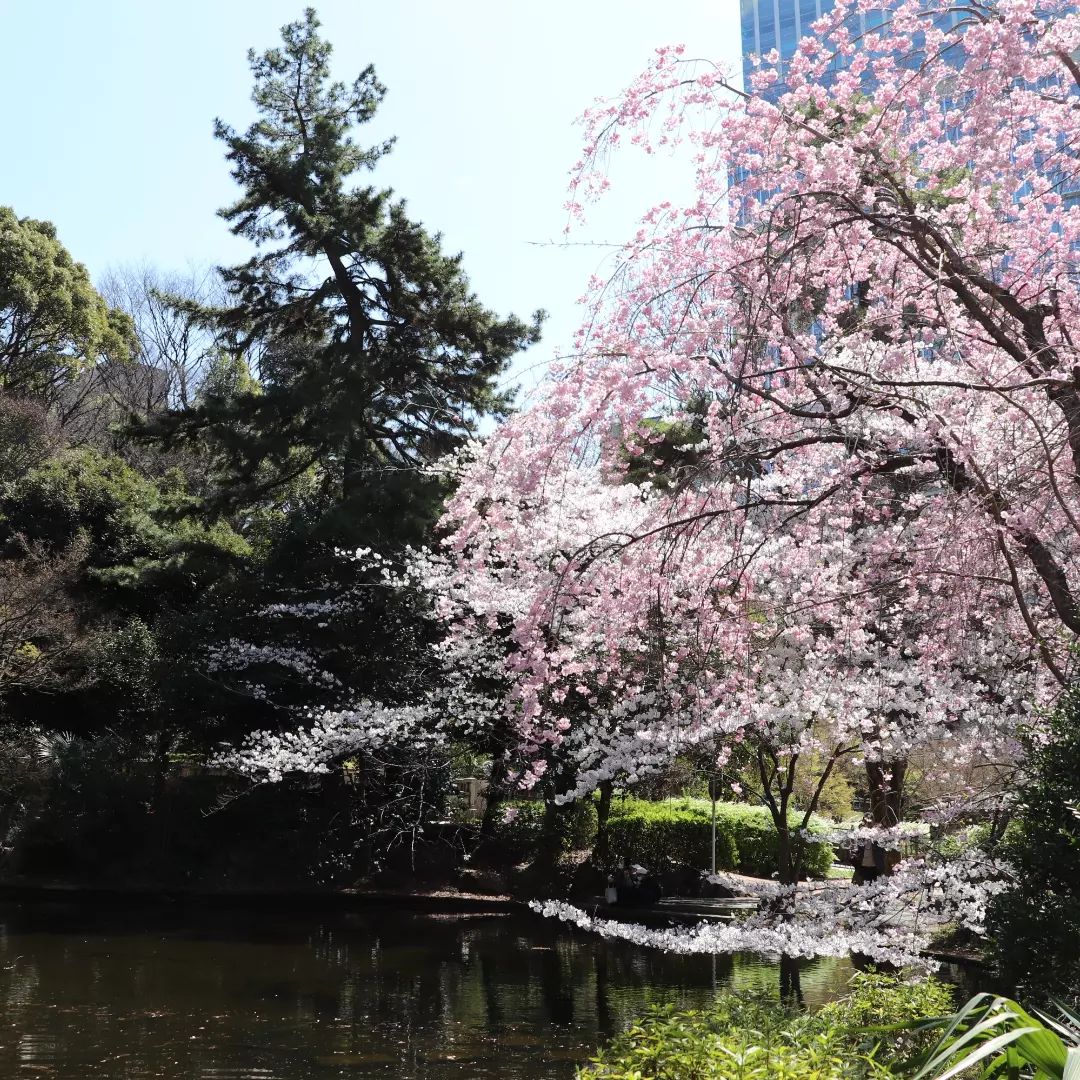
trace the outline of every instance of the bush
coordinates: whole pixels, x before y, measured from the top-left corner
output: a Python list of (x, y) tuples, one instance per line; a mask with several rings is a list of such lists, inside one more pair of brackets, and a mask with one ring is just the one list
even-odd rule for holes
[(671, 1006), (655, 1009), (615, 1040), (578, 1074), (578, 1080), (632, 1080), (647, 1077), (681, 1080), (851, 1080), (890, 1075), (887, 1066), (922, 1048), (927, 1036), (909, 1032), (883, 1036), (862, 1031), (865, 1026), (903, 1023), (947, 1012), (951, 1007), (951, 992), (933, 980), (910, 986), (882, 976), (862, 974), (855, 977), (852, 992), (845, 998), (814, 1013), (797, 1012), (768, 997), (723, 994), (708, 1011), (680, 1011)]
[[(527, 858), (539, 851), (544, 837), (545, 821), (545, 802), (537, 800), (507, 802), (500, 807), (495, 829), (495, 839), (516, 857)], [(595, 803), (587, 798), (557, 809), (555, 817), (555, 846), (559, 852), (588, 849), (596, 842), (597, 818)]]
[(1007, 823), (1001, 836), (997, 837), (990, 822), (981, 821), (934, 840), (932, 846), (936, 854), (945, 858), (956, 858), (969, 852), (980, 851), (994, 853), (1000, 850), (1008, 850), (1018, 843), (1023, 843), (1023, 832), (1019, 822), (1013, 819)]
[[(609, 825), (609, 849), (616, 859), (627, 857), (648, 867), (662, 867), (667, 860), (706, 868), (710, 865), (711, 843), (711, 803), (707, 800), (684, 799), (677, 802), (656, 803), (628, 799), (613, 803)], [(767, 808), (741, 804), (717, 803), (717, 867), (763, 877), (770, 877), (777, 868), (778, 836)], [(809, 877), (825, 878), (835, 858), (831, 845), (824, 841), (808, 843), (804, 855), (804, 869)], [(810, 827), (811, 833), (824, 831), (825, 825), (814, 818)], [(792, 824), (799, 820), (793, 815)]]
[(43, 779), (34, 814), (24, 822), (16, 847), (16, 860), (20, 873), (73, 877), (79, 880), (119, 876), (118, 866), (141, 855), (150, 822), (148, 810), (154, 791), (149, 769), (139, 767), (120, 738), (111, 735), (94, 739), (56, 737), (51, 743), (48, 773)]
[[(677, 803), (656, 803), (639, 800), (628, 800), (613, 806), (609, 820), (609, 850), (618, 862), (625, 858), (654, 869), (660, 868), (669, 860), (705, 869), (709, 867), (711, 854), (711, 817), (701, 815), (694, 803), (687, 799)], [(735, 869), (738, 864), (738, 849), (734, 830), (730, 821), (718, 805), (717, 826), (717, 868)]]
[[(948, 1014), (954, 1008), (953, 989), (934, 979), (916, 982), (906, 982), (894, 977), (871, 972), (860, 972), (852, 978), (850, 994), (826, 1005), (816, 1015), (816, 1023), (823, 1028), (845, 1029), (850, 1039), (854, 1031), (906, 1024)], [(928, 1047), (935, 1040), (936, 1032), (897, 1031), (889, 1034), (888, 1055), (878, 1054), (878, 1060), (892, 1063), (909, 1058)], [(878, 1039), (878, 1035), (868, 1035), (866, 1039)]]
[(1023, 775), (1016, 791), (1017, 813), (999, 849), (1014, 866), (1010, 889), (990, 902), (987, 923), (992, 945), (1005, 982), (1036, 1004), (1045, 1004), (1051, 997), (1080, 1003), (1080, 819), (1075, 808), (1080, 806), (1080, 692), (1072, 691), (1063, 698), (1060, 708), (1046, 720), (1045, 727), (1022, 734), (1025, 752)]

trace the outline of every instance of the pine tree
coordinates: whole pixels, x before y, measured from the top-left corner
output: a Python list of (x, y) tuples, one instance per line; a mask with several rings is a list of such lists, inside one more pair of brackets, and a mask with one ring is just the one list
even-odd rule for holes
[[(215, 309), (188, 306), (258, 384), (206, 382), (192, 407), (165, 415), (148, 433), (168, 444), (192, 441), (210, 455), (214, 476), (203, 508), (208, 516), (224, 511), (263, 556), (240, 589), (230, 628), (209, 645), (208, 673), (221, 687), (220, 735), (235, 742), (248, 730), (311, 725), (324, 710), (346, 709), (364, 698), (405, 705), (420, 700), (434, 678), (427, 645), (434, 629), (414, 603), (383, 587), (378, 567), (341, 558), (340, 549), (374, 548), (391, 565), (403, 546), (429, 541), (445, 490), (426, 467), (474, 435), (480, 418), (504, 416), (511, 399), (497, 384), (514, 354), (538, 338), (542, 312), (529, 323), (492, 314), (472, 294), (459, 256), (443, 253), (440, 238), (415, 221), (392, 192), (362, 182), (391, 146), (360, 147), (352, 132), (372, 118), (385, 93), (370, 67), (349, 86), (330, 80), (330, 45), (320, 38), (318, 18), (309, 9), (302, 20), (284, 27), (282, 46), (251, 57), (257, 119), (242, 135), (220, 121), (216, 126), (242, 194), (221, 214), (256, 250), (246, 263), (222, 271), (228, 303)], [(378, 861), (383, 838), (402, 834), (398, 807), (409, 806), (409, 830), (420, 820), (416, 805), (432, 808), (431, 776), (446, 776), (443, 762), (389, 753), (378, 761), (358, 760), (346, 818), (370, 843), (369, 860)]]
[(471, 293), (460, 255), (443, 254), (439, 237), (412, 220), (393, 192), (357, 182), (391, 149), (392, 140), (369, 149), (359, 146), (351, 132), (371, 119), (386, 92), (370, 66), (349, 86), (330, 80), (330, 44), (319, 37), (319, 20), (310, 8), (301, 20), (284, 27), (282, 47), (250, 54), (257, 119), (242, 135), (220, 120), (215, 125), (243, 194), (221, 212), (235, 234), (253, 242), (257, 253), (244, 264), (223, 270), (230, 306), (202, 313), (236, 352), (256, 356), (262, 392), (206, 398), (199, 407), (167, 416), (156, 430), (168, 440), (205, 437), (221, 453), (228, 479), (219, 501), (236, 507), (271, 499), (304, 473), (315, 476), (322, 499), (319, 533), (335, 542), (417, 539), (433, 518), (440, 491), (419, 469), (473, 435), (478, 417), (504, 415), (510, 399), (496, 384), (513, 354), (538, 339), (541, 312), (529, 323), (493, 315)]

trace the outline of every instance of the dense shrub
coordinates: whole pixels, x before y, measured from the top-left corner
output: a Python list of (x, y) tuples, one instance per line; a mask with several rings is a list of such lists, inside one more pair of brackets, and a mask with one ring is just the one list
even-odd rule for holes
[(909, 1032), (884, 1036), (863, 1031), (864, 1026), (905, 1023), (926, 1016), (940, 1015), (951, 1010), (951, 994), (934, 980), (909, 986), (879, 975), (856, 975), (851, 995), (814, 1013), (796, 1012), (766, 997), (723, 995), (706, 1012), (679, 1011), (670, 1006), (654, 1010), (617, 1039), (577, 1075), (579, 1080), (632, 1080), (649, 1077), (677, 1080), (856, 1080), (890, 1075), (887, 1066), (916, 1052), (927, 1037)]
[[(500, 808), (495, 828), (495, 839), (514, 856), (525, 859), (535, 854), (541, 848), (545, 827), (545, 802), (537, 800), (507, 802)], [(596, 840), (597, 820), (595, 802), (585, 799), (557, 808), (553, 821), (554, 832), (553, 847), (560, 852), (590, 849)]]
[(1012, 819), (1006, 825), (1001, 836), (996, 835), (993, 826), (988, 822), (978, 822), (956, 832), (938, 838), (932, 842), (933, 849), (938, 855), (948, 858), (955, 858), (967, 853), (979, 850), (993, 852), (1010, 849), (1015, 845), (1023, 842), (1023, 830), (1020, 822)]
[[(0, 822), (4, 844), (12, 849), (6, 867), (29, 877), (71, 882), (199, 887), (308, 887), (312, 884), (351, 884), (374, 866), (368, 840), (381, 867), (392, 857), (410, 865), (414, 854), (419, 869), (443, 864), (452, 850), (446, 833), (425, 830), (424, 843), (414, 847), (408, 834), (379, 832), (380, 820), (355, 799), (356, 789), (337, 771), (324, 776), (293, 775), (276, 784), (251, 785), (235, 777), (191, 764), (169, 763), (164, 777), (136, 745), (112, 734), (91, 739), (79, 737), (52, 738), (45, 763), (14, 791), (0, 790)], [(6, 735), (0, 746), (10, 758), (12, 749)]]
[(1017, 813), (1001, 845), (1001, 851), (1015, 867), (1008, 890), (991, 901), (987, 924), (1003, 980), (1030, 1001), (1041, 1004), (1052, 997), (1080, 1003), (1080, 819), (1076, 809), (1080, 804), (1080, 692), (1074, 690), (1065, 696), (1060, 707), (1038, 731), (1024, 733), (1024, 769), (1016, 792)]
[(148, 809), (153, 797), (153, 780), (149, 769), (138, 767), (119, 738), (105, 735), (97, 740), (57, 737), (52, 740), (49, 753), (49, 767), (36, 794), (34, 813), (22, 822), (15, 850), (16, 867), (23, 873), (81, 879), (121, 875), (117, 865), (143, 855), (143, 838), (150, 835)]
[[(609, 850), (615, 859), (626, 857), (650, 867), (659, 867), (669, 860), (705, 868), (709, 867), (711, 848), (711, 805), (709, 801), (689, 799), (660, 803), (626, 799), (613, 804), (609, 824)], [(777, 868), (777, 834), (767, 808), (720, 802), (717, 806), (717, 867), (769, 878)], [(810, 877), (824, 878), (835, 859), (833, 849), (826, 841), (808, 842), (804, 857), (804, 869)], [(821, 832), (825, 826), (816, 820), (811, 823), (810, 832)]]
[[(703, 818), (693, 801), (685, 800), (675, 803), (655, 803), (642, 800), (627, 800), (612, 807), (609, 823), (609, 850), (617, 861), (627, 858), (651, 868), (658, 868), (669, 860), (705, 869), (710, 865), (711, 845), (711, 817)], [(739, 861), (735, 833), (729, 816), (718, 805), (717, 826), (717, 867), (725, 869), (735, 869)]]
[[(657, 870), (672, 862), (707, 869), (711, 860), (711, 803), (705, 798), (658, 802), (639, 799), (617, 799), (612, 806), (609, 821), (609, 851), (614, 860), (625, 858)], [(718, 802), (717, 809), (717, 867), (769, 878), (777, 868), (777, 835), (767, 808)], [(545, 826), (545, 804), (540, 800), (508, 802), (501, 808), (495, 829), (496, 840), (514, 856), (525, 859), (537, 853), (542, 843)], [(593, 847), (597, 826), (595, 802), (583, 799), (560, 809), (555, 819), (555, 845), (559, 851), (580, 850)], [(824, 878), (834, 859), (832, 846), (823, 841), (808, 843), (803, 862), (809, 877)], [(824, 824), (814, 820), (810, 832), (821, 831)]]

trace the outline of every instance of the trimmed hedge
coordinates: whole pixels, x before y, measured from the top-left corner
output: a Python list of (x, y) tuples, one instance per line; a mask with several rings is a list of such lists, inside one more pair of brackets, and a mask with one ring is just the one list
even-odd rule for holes
[[(655, 870), (669, 859), (703, 869), (709, 868), (711, 855), (711, 817), (703, 818), (689, 801), (677, 803), (657, 803), (641, 800), (627, 800), (613, 804), (608, 824), (610, 853), (619, 863), (624, 857)], [(734, 870), (739, 864), (739, 851), (734, 827), (718, 803), (717, 826), (717, 867)]]
[[(660, 867), (668, 860), (705, 869), (711, 864), (711, 804), (708, 800), (692, 799), (663, 802), (626, 799), (613, 802), (609, 822), (609, 850), (616, 859), (627, 857), (650, 868)], [(769, 878), (776, 871), (778, 839), (768, 808), (743, 804), (717, 803), (717, 868)], [(834, 850), (828, 842), (809, 842), (804, 858), (804, 868), (809, 877), (825, 878), (834, 860)], [(809, 832), (821, 832), (827, 827), (817, 819), (812, 819)], [(792, 814), (793, 825), (802, 818)]]
[[(661, 869), (668, 860), (707, 870), (711, 854), (711, 803), (703, 798), (660, 802), (628, 798), (613, 800), (609, 820), (609, 851), (616, 861), (626, 857), (651, 869)], [(771, 877), (777, 866), (777, 835), (767, 808), (731, 803), (717, 803), (717, 867), (763, 877)], [(515, 856), (527, 858), (540, 847), (544, 822), (544, 802), (533, 800), (507, 802), (500, 810), (495, 836)], [(557, 818), (559, 851), (591, 849), (596, 840), (597, 822), (595, 802), (586, 798), (562, 808)], [(810, 843), (803, 859), (807, 875), (816, 878), (825, 878), (834, 860), (833, 846), (823, 841)], [(809, 831), (820, 832), (828, 826), (813, 818)]]

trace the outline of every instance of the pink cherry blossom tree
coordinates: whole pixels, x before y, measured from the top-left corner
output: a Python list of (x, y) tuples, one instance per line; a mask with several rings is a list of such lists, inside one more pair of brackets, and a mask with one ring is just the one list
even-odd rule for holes
[[(690, 743), (755, 741), (765, 780), (787, 777), (799, 755), (856, 755), (867, 764), (877, 824), (894, 826), (907, 757), (916, 748), (938, 753), (944, 771), (979, 753), (1007, 752), (1009, 728), (1068, 682), (1080, 617), (1075, 590), (1080, 539), (1080, 357), (1075, 346), (1080, 124), (1080, 19), (1064, 0), (1002, 0), (964, 5), (959, 25), (945, 0), (892, 0), (879, 27), (858, 37), (856, 16), (882, 7), (880, 0), (841, 0), (781, 72), (776, 55), (764, 57), (746, 93), (719, 66), (667, 47), (621, 97), (585, 115), (586, 150), (573, 175), (573, 214), (608, 188), (603, 162), (622, 145), (650, 154), (681, 142), (693, 152), (694, 198), (650, 209), (611, 280), (595, 281), (575, 355), (557, 367), (535, 403), (494, 434), (468, 470), (447, 514), (458, 592), (513, 619), (506, 671), (532, 781), (558, 757), (577, 762), (570, 798), (615, 775), (631, 781)], [(671, 427), (696, 433), (672, 445)]]

